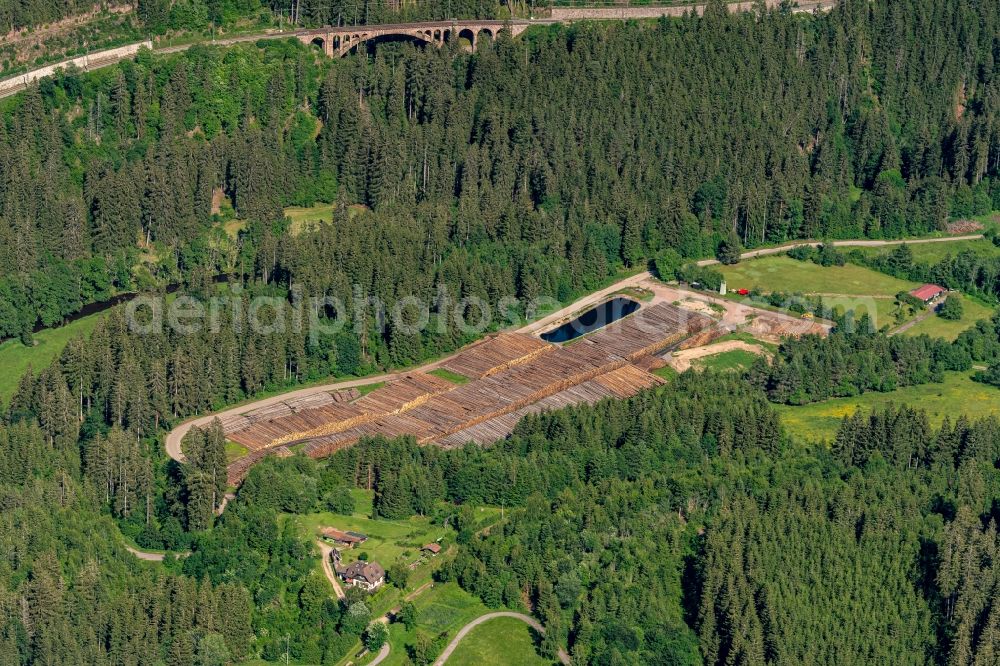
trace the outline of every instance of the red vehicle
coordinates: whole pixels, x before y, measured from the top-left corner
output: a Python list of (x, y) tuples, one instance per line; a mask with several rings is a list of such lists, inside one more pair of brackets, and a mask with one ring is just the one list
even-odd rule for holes
[(750, 293), (748, 289), (744, 288), (742, 288), (737, 290), (737, 294), (741, 296), (746, 296)]

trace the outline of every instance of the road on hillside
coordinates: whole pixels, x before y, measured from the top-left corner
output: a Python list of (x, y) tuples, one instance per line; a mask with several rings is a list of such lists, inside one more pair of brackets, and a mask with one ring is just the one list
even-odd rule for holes
[[(462, 628), (441, 654), (434, 662), (432, 666), (441, 666), (447, 661), (459, 644), (466, 636), (471, 631), (476, 627), (490, 620), (503, 617), (512, 618), (519, 620), (527, 624), (540, 634), (544, 635), (545, 629), (537, 620), (525, 614), (511, 611), (500, 611), (485, 614), (471, 621)], [(570, 662), (568, 654), (560, 648), (558, 657), (561, 663), (569, 666)]]
[[(937, 243), (984, 239), (984, 234), (969, 234), (967, 235), (907, 240), (847, 240), (831, 241), (831, 245), (835, 247), (884, 247), (905, 244), (911, 245), (918, 244)], [(749, 259), (782, 253), (797, 247), (818, 247), (824, 243), (818, 241), (807, 241), (803, 242), (793, 242), (778, 246), (745, 252), (740, 255), (741, 260)], [(716, 265), (720, 263), (717, 259), (705, 259), (697, 262), (698, 266)]]
[[(143, 551), (126, 544), (125, 543), (125, 547), (127, 551), (140, 560), (154, 562), (163, 562), (166, 556), (166, 553)], [(190, 551), (180, 551), (173, 553), (180, 558), (185, 558), (192, 554)]]

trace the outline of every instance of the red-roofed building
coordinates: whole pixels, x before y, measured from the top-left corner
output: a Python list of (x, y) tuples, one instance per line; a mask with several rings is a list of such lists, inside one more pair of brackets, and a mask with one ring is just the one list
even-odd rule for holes
[(947, 291), (945, 288), (932, 284), (926, 284), (909, 292), (911, 296), (917, 298), (925, 303), (929, 303), (941, 294)]

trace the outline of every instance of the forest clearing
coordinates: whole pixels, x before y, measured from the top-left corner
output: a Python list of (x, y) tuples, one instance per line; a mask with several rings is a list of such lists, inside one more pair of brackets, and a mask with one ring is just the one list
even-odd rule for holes
[[(389, 520), (372, 518), (372, 491), (361, 489), (349, 489), (354, 506), (350, 513), (327, 511), (287, 516), (290, 525), (304, 541), (316, 541), (323, 527), (334, 526), (341, 530), (357, 532), (366, 535), (367, 541), (343, 552), (347, 560), (357, 559), (361, 552), (370, 560), (380, 562), (387, 570), (394, 564), (408, 565), (422, 559), (421, 547), (426, 544), (436, 542), (452, 544), (456, 533), (454, 529), (433, 523), (429, 516), (411, 516), (404, 519)], [(480, 515), (481, 519), (491, 518), (495, 512), (485, 509)]]
[[(664, 362), (650, 364), (643, 360), (672, 345), (699, 347), (739, 329), (756, 339), (775, 343), (784, 337), (828, 332), (830, 324), (766, 310), (700, 291), (663, 284), (644, 272), (609, 286), (516, 331), (488, 336), (445, 358), (414, 370), (290, 392), (223, 412), (220, 417), (229, 452), (247, 451), (247, 455), (229, 458), (229, 483), (238, 484), (253, 465), (269, 455), (285, 456), (300, 453), (319, 458), (357, 442), (361, 437), (413, 435), (421, 442), (447, 447), (460, 446), (470, 441), (485, 444), (507, 437), (524, 416), (581, 403), (591, 404), (609, 397), (621, 399), (663, 383), (663, 372), (652, 372)], [(627, 290), (638, 290), (644, 298), (639, 312), (562, 346), (541, 341), (536, 335), (561, 325), (587, 309)], [(203, 428), (216, 417), (207, 415), (181, 425), (167, 436), (167, 450), (173, 457), (183, 435), (193, 424)], [(734, 368), (747, 359), (727, 359)]]
[[(685, 349), (671, 353), (667, 358), (668, 364), (678, 372), (683, 372), (693, 366), (704, 367), (705, 361), (714, 356), (724, 355), (730, 352), (742, 352), (742, 355), (727, 357), (738, 361), (751, 360), (759, 355), (769, 356), (769, 352), (758, 344), (749, 343), (741, 340), (729, 340), (698, 347)], [(712, 365), (713, 369), (722, 369), (714, 365)]]
[(891, 405), (915, 405), (926, 411), (931, 424), (937, 427), (945, 417), (953, 422), (960, 416), (975, 419), (1000, 416), (1000, 394), (995, 387), (973, 381), (968, 373), (947, 372), (942, 383), (931, 383), (900, 388), (889, 392), (873, 392), (851, 397), (836, 398), (799, 406), (780, 405), (776, 407), (793, 438), (804, 441), (832, 440), (843, 418), (860, 411), (864, 413), (873, 410), (881, 410)]
[(103, 314), (93, 314), (59, 327), (44, 330), (34, 334), (32, 346), (25, 346), (19, 339), (10, 339), (0, 343), (0, 404), (6, 404), (15, 392), (22, 377), (29, 367), (36, 372), (46, 367), (59, 357), (68, 342), (78, 336), (88, 336), (94, 329)]
[(534, 647), (536, 631), (523, 621), (515, 618), (497, 617), (477, 626), (464, 636), (446, 662), (450, 666), (476, 666), (490, 662), (491, 657), (500, 654), (504, 655), (504, 664), (508, 666), (544, 666), (553, 662), (540, 657)]
[(606, 397), (627, 398), (642, 389), (660, 385), (661, 379), (630, 364), (715, 324), (712, 318), (659, 302), (593, 333), (580, 344), (558, 347), (519, 333), (504, 333), (476, 344), (442, 363), (441, 367), (471, 379), (462, 385), (422, 372), (411, 372), (362, 397), (349, 391), (321, 392), (223, 418), (222, 428), (226, 438), (244, 445), (253, 453), (229, 465), (229, 483), (237, 484), (253, 464), (266, 455), (290, 455), (289, 445), (312, 457), (323, 457), (366, 436), (381, 435), (393, 437), (409, 434), (422, 442), (455, 447), (470, 441), (486, 443), (508, 435), (519, 420), (529, 413), (581, 403), (594, 403)]
[(732, 291), (742, 288), (751, 289), (758, 288), (765, 292), (777, 292), (825, 295), (861, 296), (892, 298), (901, 291), (908, 291), (918, 285), (912, 282), (901, 280), (852, 264), (825, 267), (811, 262), (800, 261), (786, 256), (769, 256), (719, 268), (726, 280), (728, 289)]
[[(950, 321), (900, 298), (921, 284), (917, 281), (905, 280), (853, 263), (826, 266), (785, 256), (769, 256), (719, 268), (732, 295), (739, 289), (758, 290), (764, 294), (781, 294), (794, 303), (796, 294), (817, 299), (825, 307), (840, 313), (852, 309), (857, 317), (862, 314), (873, 315), (875, 328), (887, 327), (906, 335), (927, 335), (953, 340), (963, 331), (982, 319), (988, 319), (995, 308), (981, 297), (961, 293), (957, 294), (963, 305), (961, 318)], [(954, 243), (954, 248), (987, 257), (1000, 255), (1000, 250), (989, 241), (978, 240), (972, 241), (959, 240)], [(933, 251), (922, 253), (927, 259), (940, 261), (955, 256), (951, 243), (933, 243), (915, 247), (934, 247)], [(913, 261), (919, 254), (913, 252)]]
[(975, 325), (977, 321), (990, 319), (996, 309), (995, 305), (986, 304), (978, 298), (961, 293), (957, 295), (963, 305), (961, 318), (956, 320), (949, 320), (939, 316), (931, 315), (920, 321), (905, 331), (905, 335), (928, 335), (932, 337), (940, 337), (950, 341), (954, 340), (964, 331)]
[[(395, 648), (383, 664), (390, 666), (401, 666), (410, 662), (406, 648), (416, 644), (420, 635), (430, 636), (440, 645), (434, 653), (444, 648), (446, 643), (464, 626), (492, 610), (474, 596), (463, 590), (453, 582), (436, 584), (412, 600), (417, 612), (417, 621), (410, 629), (401, 623), (390, 623), (390, 642)], [(486, 641), (494, 645), (503, 645), (513, 653), (526, 660), (522, 663), (534, 666), (549, 663), (538, 656), (530, 631), (524, 623), (518, 622), (522, 629), (507, 633), (509, 626), (502, 622), (495, 624), (488, 622), (478, 628), (473, 638), (474, 643), (469, 649), (475, 655), (479, 641)], [(447, 663), (478, 663), (464, 661), (467, 657), (462, 649), (465, 639), (458, 646)]]

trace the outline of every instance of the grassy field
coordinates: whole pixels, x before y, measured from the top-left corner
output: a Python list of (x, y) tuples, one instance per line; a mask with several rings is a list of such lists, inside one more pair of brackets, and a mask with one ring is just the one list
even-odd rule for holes
[(717, 371), (733, 371), (745, 369), (750, 367), (758, 357), (757, 355), (742, 349), (734, 349), (698, 359), (691, 364), (696, 368)]
[(18, 340), (9, 340), (0, 345), (0, 402), (5, 403), (9, 401), (16, 389), (20, 379), (29, 366), (36, 373), (50, 365), (53, 360), (58, 357), (69, 340), (78, 335), (90, 335), (103, 313), (98, 313), (80, 319), (61, 327), (40, 331), (34, 335), (35, 346), (26, 347)]
[(678, 375), (677, 371), (672, 367), (667, 365), (652, 371), (653, 374), (666, 380), (669, 381), (677, 377)]
[[(479, 599), (464, 591), (454, 583), (439, 584), (417, 596), (413, 601), (417, 609), (417, 626), (408, 632), (402, 624), (390, 624), (390, 641), (393, 651), (384, 663), (388, 666), (399, 666), (410, 663), (405, 647), (414, 643), (418, 632), (433, 638), (445, 633), (449, 641), (468, 622), (494, 609), (487, 608)], [(485, 623), (469, 634), (449, 660), (447, 664), (547, 664), (535, 652), (531, 634), (526, 625), (515, 620), (509, 620), (521, 626), (506, 625), (501, 618)], [(467, 651), (466, 641), (472, 641)]]
[[(290, 232), (293, 236), (314, 225), (330, 223), (334, 219), (335, 209), (335, 203), (318, 203), (309, 207), (292, 206), (284, 209), (284, 214), (290, 221)], [(359, 214), (369, 209), (365, 206), (360, 204), (353, 204), (348, 207), (347, 212), (348, 218), (352, 219)]]
[(858, 314), (874, 311), (876, 327), (895, 326), (911, 318), (912, 314), (905, 312), (902, 317), (896, 317), (899, 309), (894, 296), (901, 291), (909, 291), (919, 285), (852, 264), (825, 267), (806, 261), (799, 261), (786, 256), (770, 256), (720, 268), (727, 281), (729, 292), (742, 288), (750, 289), (757, 288), (765, 292), (780, 292), (827, 295), (823, 301), (834, 310), (852, 309)]
[(931, 423), (937, 426), (947, 414), (953, 421), (960, 413), (972, 418), (980, 418), (990, 415), (1000, 415), (1000, 389), (972, 381), (968, 373), (947, 373), (944, 383), (907, 387), (887, 393), (870, 393), (848, 398), (838, 398), (803, 406), (776, 406), (787, 431), (796, 439), (807, 441), (833, 438), (843, 417), (852, 415), (858, 408), (867, 411), (884, 408), (890, 403), (911, 405), (927, 410)]
[(915, 335), (926, 334), (932, 337), (942, 337), (948, 340), (954, 340), (964, 330), (974, 325), (978, 320), (990, 318), (994, 312), (993, 308), (975, 299), (961, 294), (963, 306), (963, 315), (961, 319), (955, 321), (947, 320), (935, 314), (918, 323), (903, 333), (906, 335)]
[(464, 384), (471, 380), (467, 377), (444, 368), (438, 368), (433, 370), (428, 373), (455, 384)]
[(248, 450), (246, 447), (236, 442), (230, 441), (226, 441), (225, 446), (225, 451), (227, 462), (228, 464), (247, 454)]
[(799, 261), (786, 256), (769, 256), (719, 268), (726, 278), (729, 291), (745, 288), (750, 289), (756, 287), (766, 292), (782, 291), (809, 294), (838, 294), (863, 296), (870, 295), (893, 296), (898, 292), (913, 289), (917, 284), (902, 280), (853, 264), (824, 267), (809, 261)]
[(284, 214), (291, 222), (290, 231), (293, 235), (299, 233), (309, 225), (319, 223), (328, 223), (332, 221), (335, 204), (329, 203), (320, 203), (310, 207), (291, 207), (284, 209)]
[(371, 519), (371, 492), (354, 489), (356, 508), (355, 513), (349, 516), (323, 512), (294, 517), (300, 535), (306, 540), (315, 541), (321, 527), (334, 527), (341, 530), (361, 532), (369, 537), (365, 543), (350, 551), (345, 551), (345, 558), (352, 561), (362, 552), (367, 553), (369, 560), (377, 561), (386, 569), (397, 561), (410, 563), (419, 558), (421, 546), (442, 537), (449, 537), (453, 531), (438, 525), (432, 525), (429, 518), (417, 516), (397, 521)]
[(482, 664), (501, 663), (507, 666), (533, 666), (553, 663), (539, 656), (534, 646), (535, 632), (528, 625), (514, 618), (495, 618), (475, 628), (463, 639), (447, 662), (451, 666), (476, 666)]
[(385, 386), (386, 382), (382, 381), (383, 382), (374, 382), (370, 384), (366, 384), (358, 387), (357, 388), (361, 396), (366, 395), (377, 389)]

